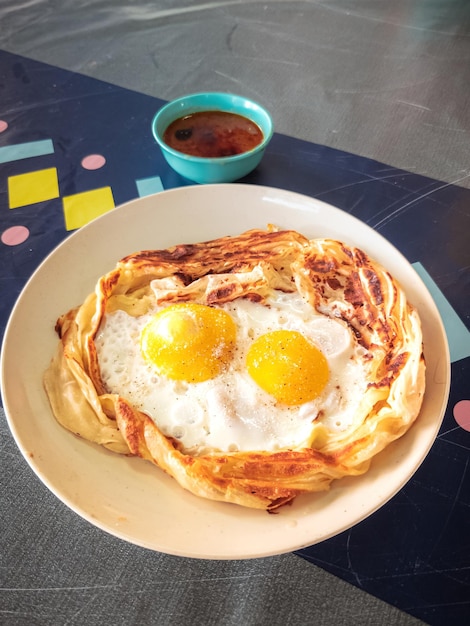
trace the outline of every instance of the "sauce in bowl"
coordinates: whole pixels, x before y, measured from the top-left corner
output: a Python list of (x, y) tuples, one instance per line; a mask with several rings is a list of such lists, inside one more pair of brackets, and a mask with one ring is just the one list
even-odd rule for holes
[(263, 141), (263, 133), (257, 124), (242, 115), (221, 111), (199, 111), (177, 119), (170, 124), (166, 129), (163, 136), (163, 141), (173, 149), (186, 154), (199, 157), (226, 157), (250, 151)]

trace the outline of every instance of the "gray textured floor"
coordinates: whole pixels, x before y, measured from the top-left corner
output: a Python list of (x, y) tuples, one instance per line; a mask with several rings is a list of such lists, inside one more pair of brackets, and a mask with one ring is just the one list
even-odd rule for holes
[(343, 150), (447, 182), (469, 187), (468, 136), (470, 129), (470, 106), (468, 84), (470, 69), (470, 3), (465, 0), (351, 0), (297, 1), (293, 0), (193, 2), (189, 0), (144, 1), (104, 0), (36, 0), (13, 3), (2, 0), (0, 11), (0, 48), (82, 73), (167, 100), (192, 91), (218, 90), (238, 92), (258, 100), (272, 111), (277, 131)]

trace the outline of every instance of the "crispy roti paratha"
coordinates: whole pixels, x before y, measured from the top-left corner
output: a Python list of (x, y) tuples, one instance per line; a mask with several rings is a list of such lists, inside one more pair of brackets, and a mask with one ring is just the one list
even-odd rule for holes
[[(44, 384), (55, 418), (66, 428), (78, 435), (120, 454), (138, 456), (151, 462), (174, 477), (182, 487), (201, 497), (272, 511), (291, 501), (300, 494), (328, 489), (333, 480), (366, 472), (373, 457), (406, 432), (417, 418), (423, 400), (425, 371), (420, 320), (417, 311), (407, 301), (404, 291), (388, 272), (361, 250), (330, 239), (309, 240), (297, 232), (269, 228), (265, 230), (252, 230), (235, 237), (225, 237), (202, 243), (176, 246), (165, 250), (140, 251), (119, 261), (114, 269), (102, 277), (84, 303), (61, 316), (57, 321), (56, 330), (60, 338), (56, 352), (44, 376)], [(318, 420), (313, 420), (307, 444), (273, 451), (260, 450), (225, 452), (218, 450), (188, 451), (173, 437), (165, 435), (151, 418), (118, 393), (110, 393), (102, 379), (95, 341), (105, 315), (120, 309), (135, 317), (145, 314), (155, 306), (154, 281), (159, 285), (159, 306), (177, 302), (197, 302), (216, 307), (240, 298), (249, 298), (263, 304), (272, 292), (298, 292), (317, 314), (338, 319), (347, 326), (363, 353), (367, 376), (367, 387), (351, 427), (341, 431), (330, 431)]]

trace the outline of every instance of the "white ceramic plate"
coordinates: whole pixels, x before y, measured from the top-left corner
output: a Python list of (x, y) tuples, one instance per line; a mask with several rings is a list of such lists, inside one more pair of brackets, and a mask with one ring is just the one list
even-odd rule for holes
[[(413, 268), (393, 246), (365, 224), (338, 209), (296, 193), (250, 185), (210, 185), (179, 188), (129, 202), (77, 231), (51, 253), (31, 278), (17, 302), (8, 323), (2, 353), (2, 391), (7, 418), (15, 440), (34, 472), (60, 500), (92, 524), (122, 539), (153, 550), (190, 557), (226, 559), (259, 557), (287, 552), (320, 542), (353, 526), (383, 505), (409, 480), (427, 454), (437, 434), (446, 407), (450, 381), (449, 353), (444, 328), (432, 298)], [(409, 299), (421, 313), (427, 369), (427, 386), (421, 416), (409, 432), (379, 455), (366, 475), (337, 481), (327, 493), (299, 497), (292, 506), (285, 507), (276, 515), (222, 503), (206, 501), (184, 491), (176, 482), (146, 461), (117, 455), (77, 438), (57, 424), (52, 415), (42, 384), (42, 375), (57, 345), (54, 325), (57, 317), (79, 303), (93, 290), (97, 279), (112, 268), (118, 259), (141, 249), (162, 248), (175, 244), (196, 242), (241, 232), (252, 227), (265, 227), (267, 223), (298, 230), (309, 237), (333, 237), (360, 247), (387, 267), (405, 288)]]

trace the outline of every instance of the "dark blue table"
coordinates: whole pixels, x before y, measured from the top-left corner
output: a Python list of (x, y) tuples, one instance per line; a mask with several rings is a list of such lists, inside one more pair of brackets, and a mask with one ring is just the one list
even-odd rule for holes
[[(465, 624), (470, 619), (470, 431), (470, 191), (336, 150), (276, 134), (259, 168), (241, 182), (284, 188), (316, 197), (358, 217), (390, 240), (418, 268), (436, 299), (448, 331), (451, 352), (452, 376), (450, 399), (442, 427), (428, 457), (409, 483), (384, 507), (354, 528), (318, 545), (300, 551), (296, 554), (358, 587), (431, 624)], [(0, 51), (0, 332), (2, 336), (10, 311), (25, 282), (45, 256), (70, 233), (64, 215), (64, 199), (103, 189), (114, 206), (154, 191), (190, 184), (168, 168), (150, 134), (150, 120), (163, 101)], [(34, 175), (23, 180), (26, 187), (38, 171), (52, 184), (44, 193), (48, 198), (34, 202), (34, 190), (21, 199), (19, 175)]]

